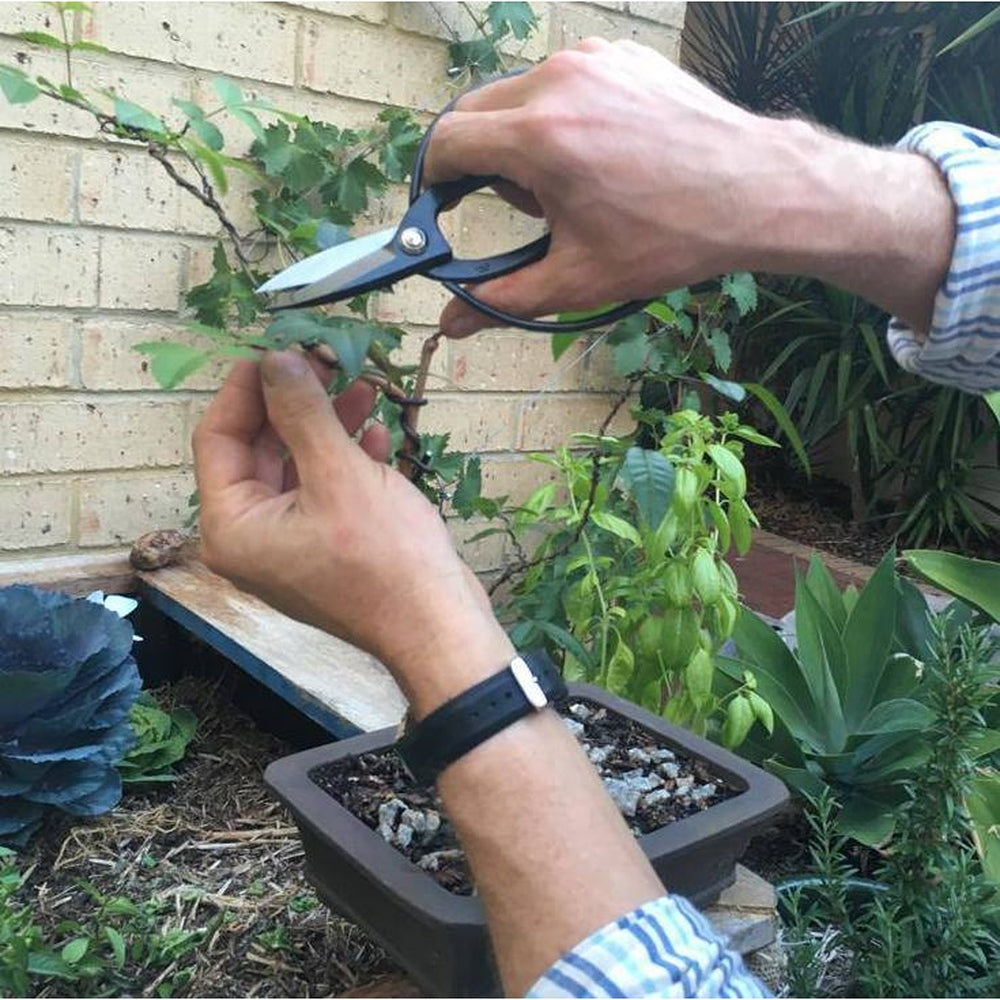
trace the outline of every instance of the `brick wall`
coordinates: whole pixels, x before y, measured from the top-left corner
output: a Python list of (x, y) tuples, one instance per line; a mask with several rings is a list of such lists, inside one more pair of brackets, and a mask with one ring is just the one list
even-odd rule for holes
[[(131, 344), (178, 334), (184, 292), (207, 276), (216, 227), (212, 216), (172, 183), (157, 164), (133, 146), (101, 139), (87, 114), (43, 100), (13, 107), (0, 98), (0, 331), (0, 562), (37, 555), (117, 549), (151, 528), (180, 526), (192, 488), (189, 437), (218, 375), (200, 377), (180, 391), (159, 392)], [(213, 74), (224, 73), (281, 107), (348, 126), (368, 122), (385, 102), (430, 111), (448, 100), (445, 22), (466, 31), (468, 16), (457, 3), (96, 3), (91, 14), (74, 14), (74, 34), (108, 47), (109, 54), (81, 52), (74, 56), (74, 83), (87, 93), (106, 86), (159, 113), (169, 113), (171, 97), (201, 99)], [(499, 331), (442, 346), (435, 361), (434, 396), (422, 419), (429, 430), (451, 430), (455, 446), (482, 453), (487, 490), (523, 496), (542, 480), (542, 468), (523, 459), (522, 451), (557, 447), (575, 430), (594, 430), (606, 413), (614, 382), (603, 350), (584, 355), (584, 344), (554, 364), (545, 336)], [(532, 61), (586, 36), (633, 37), (676, 59), (685, 3), (535, 3), (542, 27), (520, 55)], [(20, 30), (55, 30), (52, 11), (40, 3), (2, 3), (0, 7), (0, 62), (62, 81), (62, 56), (17, 40)], [(512, 246), (525, 232), (524, 223), (494, 197), (478, 194), (462, 202), (456, 224), (466, 250)], [(406, 326), (411, 357), (433, 327), (445, 297), (434, 283), (412, 279), (376, 302), (376, 316)], [(495, 540), (466, 553), (480, 569), (497, 564), (502, 550)], [(399, 210), (401, 192), (392, 192), (377, 217)], [(248, 217), (236, 191), (227, 205), (237, 219)], [(459, 541), (472, 532), (458, 525)]]

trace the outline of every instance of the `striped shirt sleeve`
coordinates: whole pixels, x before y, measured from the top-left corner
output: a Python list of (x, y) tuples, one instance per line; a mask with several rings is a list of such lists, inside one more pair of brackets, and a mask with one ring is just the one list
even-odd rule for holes
[(934, 161), (946, 179), (956, 207), (956, 238), (947, 278), (935, 299), (931, 329), (925, 338), (894, 318), (889, 322), (888, 346), (902, 368), (934, 381), (975, 393), (986, 393), (1000, 389), (1000, 138), (972, 128), (944, 122), (931, 122), (913, 128), (897, 146), (920, 153)]
[(529, 989), (528, 997), (576, 998), (603, 997), (761, 997), (770, 996), (758, 980), (747, 972), (739, 955), (727, 949), (705, 918), (683, 898), (666, 895), (635, 910), (600, 929), (562, 957)]

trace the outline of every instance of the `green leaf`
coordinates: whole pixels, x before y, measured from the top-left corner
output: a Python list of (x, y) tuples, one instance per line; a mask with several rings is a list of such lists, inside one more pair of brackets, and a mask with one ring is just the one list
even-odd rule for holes
[(887, 664), (896, 629), (897, 607), (897, 593), (895, 577), (895, 548), (890, 548), (860, 593), (856, 604), (848, 617), (843, 633), (843, 645), (845, 657), (845, 675), (840, 686), (843, 695), (845, 720), (849, 728), (856, 727), (870, 710)]
[(626, 452), (623, 468), (623, 476), (635, 501), (643, 521), (649, 527), (655, 529), (661, 522), (671, 503), (676, 476), (674, 467), (661, 452), (632, 446)]
[(530, 4), (526, 2), (491, 2), (486, 9), (486, 21), (495, 34), (502, 37), (508, 30), (518, 40), (526, 40), (537, 27), (537, 19)]
[(452, 496), (451, 502), (455, 510), (463, 516), (468, 516), (475, 512), (474, 503), (480, 498), (482, 481), (481, 472), (481, 459), (477, 456), (471, 456), (468, 461), (463, 474)]
[(620, 517), (605, 511), (592, 511), (590, 517), (593, 522), (603, 529), (620, 538), (636, 546), (641, 546), (641, 539), (635, 527)]
[(224, 139), (222, 132), (211, 122), (204, 119), (191, 119), (190, 122), (191, 129), (204, 144), (215, 153), (223, 149)]
[(40, 93), (40, 88), (21, 71), (13, 67), (5, 66), (0, 66), (0, 86), (8, 102), (12, 104), (26, 104), (38, 97)]
[(995, 621), (1000, 623), (1000, 564), (971, 558), (944, 551), (926, 550), (910, 550), (903, 553), (905, 560), (918, 574), (935, 586), (974, 605)]
[(774, 724), (774, 715), (771, 706), (755, 691), (749, 691), (746, 696), (753, 710), (755, 718), (759, 721), (769, 735), (773, 734)]
[(635, 670), (635, 660), (633, 652), (625, 642), (619, 637), (617, 641), (615, 650), (608, 664), (604, 684), (613, 694), (626, 695)]
[(886, 842), (892, 834), (896, 822), (892, 806), (880, 800), (856, 792), (848, 796), (841, 811), (837, 816), (836, 825), (842, 833), (870, 847), (876, 847)]
[(136, 345), (135, 350), (151, 357), (151, 372), (160, 386), (165, 389), (173, 389), (207, 362), (210, 356), (208, 351), (177, 343), (165, 341), (145, 342)]
[(912, 699), (894, 699), (877, 704), (863, 720), (853, 727), (853, 731), (859, 735), (875, 735), (911, 731), (922, 731), (933, 725), (937, 717), (930, 708)]
[(1000, 390), (987, 394), (982, 397), (984, 401), (995, 417), (998, 423), (1000, 423)]
[(670, 307), (667, 303), (661, 300), (656, 300), (644, 306), (644, 311), (667, 326), (671, 326), (675, 324), (677, 317), (675, 310)]
[(109, 48), (99, 43), (88, 40), (78, 40), (70, 45), (70, 48), (75, 51), (84, 51), (102, 53), (106, 53), (111, 52)]
[(641, 369), (646, 362), (650, 347), (646, 332), (646, 320), (642, 314), (638, 312), (615, 325), (608, 336), (608, 342), (612, 349), (612, 354), (616, 371), (622, 375), (629, 375)]
[(705, 372), (700, 374), (700, 379), (723, 396), (737, 403), (742, 402), (746, 396), (746, 389), (739, 383), (720, 379), (711, 373)]
[(111, 946), (114, 958), (114, 965), (116, 969), (121, 969), (125, 963), (126, 957), (126, 947), (125, 942), (120, 932), (111, 926), (104, 926), (104, 933)]
[(725, 372), (729, 369), (732, 359), (732, 352), (729, 335), (724, 329), (716, 328), (711, 330), (705, 338), (712, 352), (716, 367)]
[(965, 804), (971, 817), (976, 848), (981, 860), (984, 876), (1000, 890), (1000, 773), (993, 769), (979, 772), (973, 779), (970, 793), (966, 798)]
[(767, 409), (787, 439), (807, 477), (811, 477), (811, 466), (801, 437), (784, 406), (770, 391), (760, 384), (750, 382), (743, 384), (745, 389), (755, 396)]
[(166, 127), (161, 119), (149, 111), (136, 104), (123, 98), (114, 98), (114, 115), (120, 125), (153, 133), (161, 134), (167, 131)]
[(39, 31), (25, 31), (19, 33), (17, 37), (27, 43), (60, 50), (64, 50), (68, 47), (66, 42), (48, 33)]
[(740, 316), (744, 316), (756, 308), (758, 299), (756, 282), (750, 272), (737, 272), (723, 277), (721, 283), (722, 292), (732, 298), (736, 305)]
[(228, 109), (230, 115), (245, 126), (252, 132), (256, 139), (261, 140), (265, 139), (265, 128), (256, 115), (244, 108), (236, 107), (231, 107)]
[(89, 938), (83, 937), (79, 937), (66, 944), (61, 950), (60, 956), (68, 965), (74, 965), (82, 959), (88, 950), (90, 942)]
[(752, 726), (755, 718), (754, 710), (749, 700), (740, 694), (731, 699), (727, 707), (725, 720), (723, 724), (721, 733), (724, 746), (731, 749), (737, 747), (744, 741)]
[(717, 444), (709, 444), (705, 449), (725, 479), (735, 487), (734, 501), (742, 499), (746, 493), (746, 474), (742, 463), (733, 452), (723, 445)]
[(359, 157), (350, 162), (343, 173), (338, 184), (337, 200), (341, 208), (353, 214), (364, 211), (367, 207), (369, 190), (380, 191), (386, 186), (386, 179), (375, 165)]
[(211, 84), (216, 93), (227, 108), (231, 110), (235, 106), (242, 104), (244, 99), (241, 89), (235, 82), (225, 77), (217, 76), (212, 78)]
[(731, 529), (733, 542), (739, 555), (745, 555), (750, 549), (752, 542), (752, 531), (753, 527), (750, 510), (745, 501), (741, 499), (730, 503), (728, 513), (728, 521)]
[(206, 145), (187, 139), (182, 142), (183, 148), (203, 165), (211, 175), (214, 184), (220, 194), (226, 194), (228, 190), (228, 181), (225, 171), (225, 161), (220, 154)]
[(557, 360), (582, 336), (582, 332), (569, 332), (565, 333), (557, 333), (551, 336), (550, 341), (553, 359)]

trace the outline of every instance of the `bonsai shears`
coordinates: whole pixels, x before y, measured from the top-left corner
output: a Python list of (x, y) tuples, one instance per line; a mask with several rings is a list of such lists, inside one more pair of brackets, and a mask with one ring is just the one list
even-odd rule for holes
[(531, 319), (503, 312), (479, 300), (466, 287), (516, 271), (544, 257), (550, 245), (550, 233), (516, 249), (480, 259), (457, 259), (436, 221), (444, 209), (474, 191), (496, 184), (499, 176), (469, 176), (423, 189), (422, 180), (426, 149), (434, 128), (433, 123), (420, 143), (413, 166), (409, 193), (410, 205), (398, 225), (329, 247), (289, 266), (259, 287), (256, 291), (267, 298), (267, 308), (277, 310), (301, 308), (350, 299), (362, 293), (388, 286), (411, 275), (420, 275), (440, 282), (453, 293), (500, 324), (549, 333), (586, 330), (612, 322), (645, 306), (643, 301), (626, 302), (580, 318), (560, 321)]

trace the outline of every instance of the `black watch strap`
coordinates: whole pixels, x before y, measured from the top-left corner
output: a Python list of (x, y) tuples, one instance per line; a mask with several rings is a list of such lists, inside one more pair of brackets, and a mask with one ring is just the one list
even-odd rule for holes
[(477, 684), (433, 711), (396, 742), (396, 751), (415, 780), (424, 785), (432, 785), (446, 767), (489, 738), (519, 719), (567, 696), (566, 686), (556, 667), (543, 650), (521, 653), (502, 671)]

